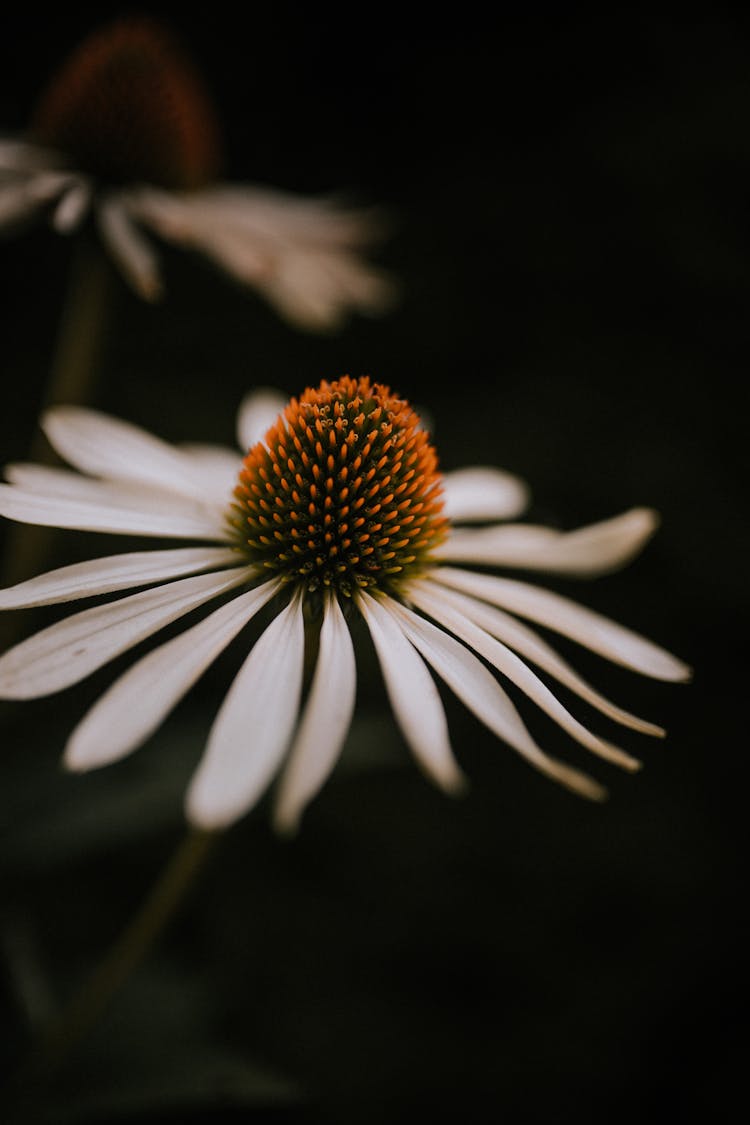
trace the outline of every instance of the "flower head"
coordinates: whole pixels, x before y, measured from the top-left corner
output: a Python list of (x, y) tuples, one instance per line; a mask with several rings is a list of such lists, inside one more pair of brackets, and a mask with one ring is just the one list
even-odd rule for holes
[[(187, 796), (187, 816), (207, 830), (227, 826), (250, 809), (281, 769), (274, 817), (279, 828), (292, 828), (335, 764), (347, 734), (355, 704), (356, 665), (347, 619), (359, 613), (370, 633), (396, 719), (421, 768), (446, 791), (460, 790), (464, 779), (451, 749), (446, 718), (432, 670), (485, 725), (542, 771), (584, 797), (600, 798), (605, 791), (594, 779), (544, 753), (530, 734), (501, 682), (508, 680), (588, 750), (628, 769), (638, 761), (583, 726), (562, 704), (531, 664), (622, 726), (656, 736), (664, 731), (622, 709), (597, 692), (526, 621), (560, 633), (610, 660), (660, 680), (684, 680), (690, 670), (663, 649), (613, 622), (537, 585), (476, 571), (471, 564), (593, 576), (621, 566), (640, 550), (657, 526), (654, 513), (643, 508), (569, 534), (529, 524), (501, 523), (522, 513), (528, 498), (525, 485), (505, 472), (483, 467), (439, 475), (435, 450), (409, 403), (368, 378), (341, 377), (287, 402), (274, 391), (257, 391), (242, 404), (238, 425), (240, 453), (214, 446), (172, 447), (131, 425), (83, 408), (53, 408), (42, 423), (55, 450), (77, 470), (11, 464), (0, 488), (0, 513), (23, 523), (192, 540), (213, 544), (128, 553), (63, 567), (0, 592), (0, 609), (42, 605), (144, 587), (140, 591), (76, 613), (29, 638), (0, 657), (0, 697), (27, 700), (67, 688), (183, 615), (224, 595), (220, 608), (138, 660), (100, 698), (69, 738), (64, 760), (71, 769), (84, 770), (118, 760), (142, 744), (226, 646), (265, 605), (276, 607), (271, 622), (253, 646), (223, 702)], [(310, 683), (304, 677), (305, 638), (312, 632), (319, 645)]]
[(71, 233), (93, 211), (101, 238), (127, 281), (143, 297), (153, 301), (162, 291), (156, 252), (141, 230), (145, 227), (164, 239), (204, 253), (239, 282), (260, 291), (288, 320), (312, 330), (336, 327), (348, 311), (379, 312), (388, 302), (392, 288), (382, 274), (362, 260), (359, 253), (378, 231), (372, 214), (342, 208), (329, 199), (308, 199), (265, 188), (217, 183), (221, 160), (218, 122), (201, 78), (171, 33), (150, 17), (121, 19), (86, 38), (54, 75), (35, 107), (27, 139), (0, 141), (0, 231), (45, 212), (60, 233)]

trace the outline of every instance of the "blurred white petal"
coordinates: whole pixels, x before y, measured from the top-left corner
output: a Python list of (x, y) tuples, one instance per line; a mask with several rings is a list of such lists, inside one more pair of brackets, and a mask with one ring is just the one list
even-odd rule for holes
[(203, 497), (213, 501), (213, 496), (205, 491), (200, 465), (192, 457), (137, 426), (89, 408), (77, 406), (57, 406), (47, 410), (41, 421), (42, 429), (55, 450), (70, 464), (84, 473), (110, 480), (147, 484), (169, 492), (176, 492), (193, 500)]
[(112, 196), (100, 201), (96, 208), (97, 222), (102, 239), (125, 279), (142, 298), (152, 302), (161, 296), (162, 286), (157, 254), (131, 219), (122, 199)]
[(443, 473), (444, 513), (450, 520), (459, 522), (484, 521), (514, 518), (525, 510), (529, 502), (529, 489), (523, 481), (509, 473), (489, 467), (472, 467)]
[(225, 505), (230, 501), (242, 462), (238, 451), (219, 445), (189, 443), (180, 445), (179, 450), (182, 455), (188, 457), (193, 461), (196, 473), (200, 475), (203, 491), (211, 496), (217, 504)]
[(23, 179), (0, 184), (0, 229), (26, 219), (46, 205), (57, 199), (77, 179), (68, 173), (49, 172), (43, 171)]
[(393, 298), (393, 286), (383, 272), (365, 262), (358, 250), (372, 236), (374, 225), (371, 213), (342, 209), (330, 200), (308, 199), (266, 189), (247, 187), (216, 187), (184, 194), (163, 192), (150, 187), (131, 191), (126, 199), (130, 214), (167, 240), (205, 253), (242, 283), (256, 288), (289, 319), (310, 330), (324, 330), (336, 326), (350, 310), (376, 314), (386, 308)]
[(90, 181), (84, 177), (78, 177), (64, 193), (56, 205), (52, 220), (54, 228), (58, 233), (67, 234), (75, 230), (81, 223), (91, 203), (93, 195), (93, 189)]
[(244, 452), (263, 439), (267, 431), (276, 421), (288, 403), (290, 399), (274, 388), (260, 387), (248, 393), (242, 401), (237, 418), (237, 438), (240, 449)]

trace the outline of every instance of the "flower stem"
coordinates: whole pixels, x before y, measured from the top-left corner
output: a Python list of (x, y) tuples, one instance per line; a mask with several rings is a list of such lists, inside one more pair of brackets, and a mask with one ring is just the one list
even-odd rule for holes
[[(83, 404), (90, 401), (108, 328), (111, 320), (114, 275), (111, 264), (95, 240), (83, 234), (76, 239), (71, 262), (67, 291), (61, 316), (50, 374), (43, 395), (41, 411), (58, 404)], [(43, 570), (56, 535), (53, 528), (18, 523), (10, 525), (6, 533), (5, 550), (0, 585), (10, 586)], [(49, 464), (53, 457), (41, 432), (37, 427), (31, 442), (28, 459)], [(0, 651), (9, 646), (16, 638), (20, 621), (18, 615), (4, 615), (0, 631)]]
[(109, 1002), (145, 957), (176, 911), (207, 857), (218, 834), (191, 829), (172, 855), (143, 904), (69, 1005), (42, 1035), (34, 1055), (33, 1072), (54, 1070), (94, 1026)]

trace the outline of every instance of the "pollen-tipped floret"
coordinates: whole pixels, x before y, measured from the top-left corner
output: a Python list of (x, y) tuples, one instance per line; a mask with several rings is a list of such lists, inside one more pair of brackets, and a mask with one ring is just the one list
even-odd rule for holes
[(241, 471), (230, 518), (248, 558), (311, 591), (328, 586), (349, 597), (356, 588), (394, 589), (429, 563), (429, 554), (445, 537), (449, 521), (442, 515), (443, 501), (435, 451), (410, 404), (392, 394), (389, 388), (368, 379), (345, 377), (308, 390), (298, 399), (293, 399), (265, 437), (248, 452)]

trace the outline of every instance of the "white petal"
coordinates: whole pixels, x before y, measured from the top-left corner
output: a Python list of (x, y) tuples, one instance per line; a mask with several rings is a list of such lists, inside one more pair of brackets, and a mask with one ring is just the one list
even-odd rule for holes
[(548, 715), (582, 745), (604, 759), (631, 770), (639, 768), (640, 762), (592, 733), (568, 712), (541, 680), (507, 647), (464, 616), (452, 605), (450, 592), (416, 583), (409, 591), (411, 601), (435, 621), (462, 640), (519, 688)]
[(126, 204), (122, 198), (108, 197), (97, 205), (96, 215), (101, 237), (125, 279), (142, 298), (151, 301), (161, 297), (162, 287), (157, 255), (129, 216)]
[(289, 402), (289, 398), (275, 388), (257, 388), (244, 397), (239, 410), (237, 421), (237, 435), (239, 447), (245, 452), (264, 438), (267, 431), (274, 424)]
[(46, 412), (41, 419), (42, 429), (55, 450), (70, 464), (84, 473), (110, 480), (148, 484), (193, 499), (214, 499), (204, 492), (200, 465), (195, 459), (133, 424), (85, 407), (69, 406), (56, 406)]
[(288, 832), (296, 830), (303, 810), (324, 784), (338, 758), (350, 725), (355, 703), (356, 671), (354, 651), (348, 628), (336, 596), (331, 594), (326, 597), (317, 664), (300, 725), (291, 748), (288, 762), (284, 770), (276, 800), (274, 822), (278, 831)]
[(44, 206), (52, 202), (64, 192), (76, 179), (68, 173), (42, 171), (0, 186), (0, 229), (30, 217)]
[(14, 138), (2, 137), (0, 141), (0, 169), (17, 173), (38, 171), (58, 167), (61, 161), (60, 155), (53, 151), (32, 143)]
[(472, 467), (444, 473), (442, 477), (446, 516), (455, 522), (489, 521), (516, 517), (525, 510), (529, 502), (529, 490), (525, 483), (515, 476), (494, 468)]
[(120, 654), (208, 600), (249, 580), (254, 574), (254, 569), (241, 567), (227, 571), (187, 578), (77, 613), (43, 630), (6, 652), (0, 659), (0, 699), (28, 699), (55, 693), (81, 680)]
[(593, 688), (535, 632), (523, 623), (498, 608), (425, 579), (425, 583), (449, 601), (459, 612), (539, 667), (598, 710), (620, 724), (644, 734), (663, 738), (665, 732), (663, 728), (641, 719), (612, 703)]
[(208, 831), (227, 827), (249, 810), (266, 788), (286, 752), (298, 714), (303, 672), (304, 632), (301, 598), (295, 596), (289, 605), (278, 614), (256, 643), (235, 679), (214, 723), (204, 755), (191, 783), (187, 797), (187, 815), (192, 824)]
[(460, 791), (466, 783), (456, 762), (450, 745), (446, 716), (437, 688), (424, 663), (406, 638), (400, 622), (388, 611), (391, 599), (378, 600), (360, 590), (358, 604), (371, 634), (395, 717), (407, 742), (424, 772), (442, 788), (449, 792)]
[(210, 491), (216, 503), (225, 506), (231, 499), (242, 463), (242, 459), (237, 450), (218, 445), (191, 443), (180, 445), (179, 452), (193, 460), (206, 491)]
[(130, 193), (127, 204), (131, 213), (167, 239), (202, 251), (242, 283), (255, 287), (289, 319), (303, 327), (316, 330), (331, 328), (353, 307), (365, 312), (379, 312), (392, 298), (392, 286), (380, 271), (367, 265), (357, 251), (374, 231), (370, 213), (342, 210), (329, 200), (313, 200), (264, 189), (246, 188), (213, 188), (181, 195), (145, 189)]
[(690, 678), (691, 672), (688, 666), (660, 647), (620, 625), (555, 593), (518, 581), (441, 566), (431, 573), (435, 580), (511, 611), (560, 633), (614, 662), (656, 679), (682, 681)]
[(464, 704), (488, 727), (541, 771), (581, 795), (594, 799), (603, 799), (606, 791), (588, 776), (548, 756), (535, 743), (510, 699), (485, 666), (466, 648), (452, 637), (395, 601), (390, 601), (387, 608), (399, 622), (406, 636)]
[(90, 205), (93, 195), (91, 182), (86, 177), (78, 177), (65, 192), (58, 202), (53, 215), (53, 226), (58, 233), (67, 234), (75, 230), (81, 223)]
[(229, 567), (241, 561), (237, 553), (228, 548), (190, 547), (170, 550), (137, 552), (96, 559), (57, 569), (0, 591), (0, 609), (26, 608), (76, 600), (194, 574), (207, 570)]
[(471, 562), (496, 566), (512, 566), (584, 577), (591, 577), (608, 573), (623, 566), (641, 551), (658, 526), (658, 515), (650, 509), (637, 508), (611, 519), (567, 533), (534, 525), (512, 525), (475, 530), (454, 530), (449, 540), (438, 549), (439, 558), (447, 560)]
[(205, 619), (146, 655), (119, 678), (96, 703), (71, 735), (65, 751), (65, 764), (71, 770), (88, 770), (119, 760), (142, 744), (157, 728), (179, 701), (247, 623), (274, 594), (280, 584), (273, 580), (232, 599)]
[(141, 507), (135, 507), (133, 503), (124, 503), (115, 496), (103, 496), (101, 501), (40, 494), (36, 491), (12, 485), (0, 484), (0, 515), (20, 522), (52, 527), (153, 537), (201, 539), (223, 542), (227, 541), (227, 531), (220, 516), (195, 504), (194, 510), (185, 510), (183, 505), (175, 504), (171, 510), (157, 503), (157, 498), (144, 498)]
[[(159, 512), (169, 515), (176, 512), (193, 517), (197, 514), (209, 518), (214, 526), (222, 525), (227, 498), (225, 493), (220, 501), (200, 488), (178, 492), (151, 482), (147, 483), (136, 480), (105, 480), (89, 477), (69, 469), (29, 463), (11, 463), (4, 468), (5, 475), (9, 482), (25, 490), (44, 497), (86, 501), (139, 511)], [(190, 467), (190, 472), (200, 473), (202, 486), (207, 475), (195, 460)]]

